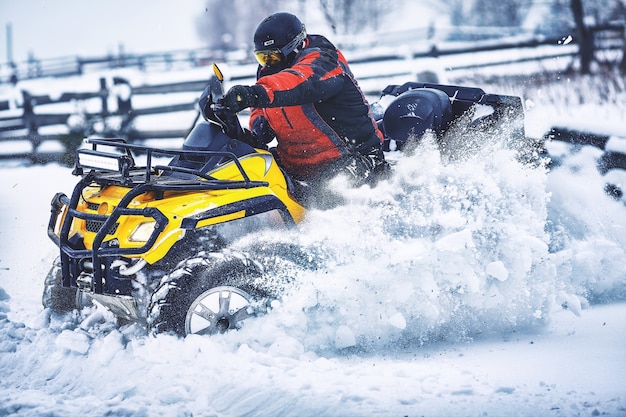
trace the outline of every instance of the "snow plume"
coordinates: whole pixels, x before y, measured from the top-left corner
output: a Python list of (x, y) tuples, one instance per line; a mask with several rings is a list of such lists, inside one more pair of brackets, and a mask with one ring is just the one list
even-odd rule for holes
[(568, 277), (567, 291), (575, 292), (591, 301), (598, 302), (608, 302), (626, 299), (626, 252), (626, 219), (623, 214), (624, 202), (608, 198), (604, 192), (606, 180), (596, 169), (596, 161), (603, 151), (592, 147), (571, 147), (561, 143), (549, 143), (550, 151), (556, 156), (550, 176), (548, 186), (552, 193), (551, 201), (548, 207), (549, 217), (547, 228), (552, 236), (551, 249), (554, 254), (554, 261), (559, 275)]
[[(311, 212), (306, 223), (289, 236), (267, 236), (266, 247), (284, 247), (285, 242), (295, 242), (300, 251), (310, 253), (309, 259), (300, 255), (293, 269), (295, 288), (284, 297), (281, 304), (264, 320), (294, 339), (304, 341), (304, 348), (316, 351), (339, 348), (375, 349), (401, 345), (421, 345), (445, 339), (465, 340), (479, 334), (518, 330), (542, 323), (546, 318), (555, 298), (556, 271), (550, 260), (549, 237), (544, 230), (547, 214), (546, 171), (542, 168), (530, 167), (518, 162), (513, 151), (491, 147), (488, 159), (477, 154), (448, 164), (431, 141), (399, 159), (395, 165), (392, 177), (371, 189), (367, 187), (344, 191), (348, 203), (331, 210)], [(324, 268), (310, 267), (312, 259)], [(341, 180), (337, 179), (333, 186), (341, 188)], [(251, 250), (258, 251), (258, 240)], [(244, 249), (248, 242), (239, 242)]]

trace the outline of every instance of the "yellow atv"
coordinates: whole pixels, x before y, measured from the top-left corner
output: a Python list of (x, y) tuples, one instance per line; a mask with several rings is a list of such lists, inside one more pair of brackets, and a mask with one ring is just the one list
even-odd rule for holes
[[(228, 249), (231, 242), (247, 234), (266, 228), (290, 227), (301, 221), (305, 212), (302, 202), (311, 191), (310, 185), (290, 180), (281, 170), (271, 153), (234, 138), (246, 138), (236, 114), (229, 113), (220, 105), (223, 94), (221, 72), (214, 66), (215, 74), (202, 96), (206, 122), (198, 123), (185, 140), (183, 150), (165, 150), (128, 144), (118, 139), (90, 139), (91, 149), (79, 149), (74, 174), (81, 177), (71, 196), (58, 194), (53, 198), (48, 234), (60, 249), (60, 256), (45, 281), (43, 305), (57, 312), (73, 310), (95, 300), (123, 319), (144, 322), (154, 332), (211, 334), (239, 327), (244, 319), (263, 310), (266, 302), (281, 296), (284, 274), (271, 274), (272, 264), (286, 260), (313, 266), (310, 256), (300, 256), (298, 247), (263, 249), (256, 260)], [(380, 102), (374, 103), (372, 111), (386, 137), (384, 150), (388, 151), (392, 140), (398, 150), (406, 144), (417, 145), (426, 131), (434, 133), (442, 152), (454, 160), (454, 149), (469, 150), (479, 141), (496, 140), (520, 151), (520, 158), (533, 162), (542, 150), (525, 140), (522, 103), (519, 97), (488, 94), (478, 88), (410, 82), (400, 86), (391, 85), (384, 90)]]
[(219, 111), (219, 100), (222, 95), (221, 75), (215, 66), (216, 76), (209, 81), (209, 107), (217, 110), (208, 114), (206, 122), (197, 123), (186, 139), (182, 150), (166, 150), (129, 144), (119, 139), (89, 139), (90, 149), (79, 149), (74, 174), (81, 177), (71, 196), (59, 193), (53, 199), (48, 235), (60, 249), (60, 256), (45, 281), (43, 305), (60, 314), (95, 300), (122, 319), (143, 322), (155, 333), (170, 332), (178, 334), (211, 334), (238, 327), (244, 319), (257, 313), (274, 294), (263, 278), (263, 267), (247, 256), (226, 249), (229, 243), (246, 234), (265, 228), (291, 227), (301, 221), (306, 210), (295, 198), (291, 184), (268, 151), (255, 148), (234, 138), (239, 124)]

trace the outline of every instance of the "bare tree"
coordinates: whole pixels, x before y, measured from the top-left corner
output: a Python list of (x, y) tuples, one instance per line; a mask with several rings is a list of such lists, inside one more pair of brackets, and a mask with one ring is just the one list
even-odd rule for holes
[(591, 62), (592, 62), (595, 52), (594, 40), (592, 32), (590, 31), (585, 22), (585, 16), (582, 3), (582, 0), (571, 0), (571, 7), (576, 27), (576, 32), (578, 37), (578, 41), (580, 57), (580, 69), (581, 73), (586, 74), (590, 73)]
[[(549, 12), (542, 21), (541, 32), (551, 36), (566, 36), (574, 31), (580, 46), (581, 69), (583, 73), (589, 72), (595, 54), (594, 35), (590, 25), (602, 25), (613, 20), (624, 21), (626, 6), (626, 0), (425, 0), (421, 0), (425, 5), (449, 17), (452, 26), (465, 26), (469, 25), (515, 27), (523, 22), (531, 5), (540, 2), (549, 6)], [(220, 51), (226, 51), (251, 46), (254, 29), (265, 16), (280, 10), (297, 10), (305, 19), (304, 12), (311, 4), (305, 4), (305, 0), (254, 0), (252, 5), (249, 0), (205, 0), (207, 6), (205, 13), (198, 19), (198, 29), (210, 48)], [(335, 34), (353, 34), (378, 31), (387, 13), (393, 8), (402, 8), (409, 0), (319, 0), (323, 15)], [(626, 73), (626, 33), (620, 67)]]
[(466, 10), (469, 3), (467, 0), (424, 0), (424, 4), (433, 10), (435, 10), (445, 15), (448, 15), (452, 26), (461, 26), (466, 24), (465, 19), (467, 14)]
[(388, 1), (382, 0), (320, 0), (320, 5), (325, 18), (335, 34), (357, 34), (369, 30), (378, 32), (383, 16), (390, 11)]
[(478, 26), (515, 27), (519, 27), (523, 21), (529, 8), (529, 3), (516, 0), (500, 0), (496, 1), (490, 0), (475, 0), (466, 19), (466, 24)]
[(434, 10), (438, 10), (442, 13), (449, 16), (451, 25), (454, 26), (492, 26), (515, 27), (519, 26), (523, 21), (532, 3), (532, 0), (500, 0), (496, 1), (490, 0), (426, 0), (425, 3)]
[(207, 41), (209, 48), (219, 51), (227, 51), (251, 47), (254, 31), (263, 18), (282, 9), (290, 1), (284, 0), (255, 0), (253, 5), (247, 0), (206, 0), (206, 7), (205, 12), (198, 20), (197, 28), (200, 33)]
[(621, 16), (623, 27), (622, 40), (623, 44), (622, 49), (622, 59), (620, 63), (619, 68), (622, 74), (626, 74), (626, 0), (623, 0), (619, 2), (617, 9), (618, 9), (617, 13)]
[[(624, 21), (626, 8), (624, 0), (550, 0), (550, 12), (545, 20), (544, 33), (552, 35), (564, 35), (574, 32), (579, 47), (580, 69), (581, 73), (590, 73), (591, 65), (595, 58), (596, 48), (595, 29), (606, 25), (613, 21)], [(626, 37), (624, 41), (622, 62), (619, 67), (626, 72)]]
[(197, 27), (200, 34), (206, 41), (208, 46), (211, 50), (226, 51), (231, 50), (235, 47), (236, 33), (235, 34), (236, 27), (235, 22), (237, 21), (236, 2), (222, 2), (218, 0), (207, 0), (206, 3), (205, 13), (198, 18), (197, 23)]

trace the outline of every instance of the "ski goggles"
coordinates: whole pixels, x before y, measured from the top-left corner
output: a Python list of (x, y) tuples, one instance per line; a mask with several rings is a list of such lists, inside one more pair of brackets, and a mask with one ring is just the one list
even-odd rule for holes
[(270, 66), (275, 65), (283, 61), (288, 55), (301, 46), (307, 35), (304, 24), (300, 33), (294, 37), (291, 41), (281, 48), (277, 48), (257, 50), (254, 51), (255, 56), (260, 65), (265, 66)]
[(282, 61), (284, 56), (280, 49), (276, 48), (275, 49), (257, 50), (254, 51), (255, 56), (260, 65), (265, 66), (270, 66), (278, 64)]

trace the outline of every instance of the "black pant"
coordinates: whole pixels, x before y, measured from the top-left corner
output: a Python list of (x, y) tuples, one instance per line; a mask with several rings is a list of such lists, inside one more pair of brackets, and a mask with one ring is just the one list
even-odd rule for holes
[(389, 173), (389, 164), (385, 161), (382, 149), (372, 149), (368, 154), (355, 153), (341, 157), (324, 167), (321, 173), (313, 178), (302, 180), (294, 179), (295, 196), (305, 207), (328, 209), (345, 203), (340, 190), (332, 189), (329, 183), (335, 177), (342, 175), (346, 177), (350, 186), (356, 188), (365, 185), (373, 186)]

